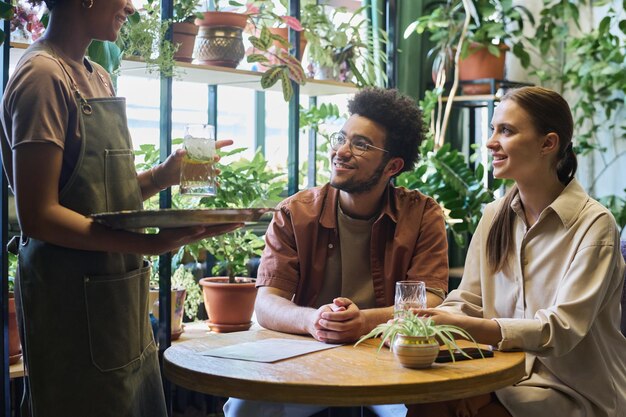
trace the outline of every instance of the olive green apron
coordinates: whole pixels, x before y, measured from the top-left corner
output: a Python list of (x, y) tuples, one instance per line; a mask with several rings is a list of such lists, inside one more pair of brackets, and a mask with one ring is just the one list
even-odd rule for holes
[[(22, 236), (19, 250), (18, 303), (26, 364), (28, 370), (32, 417), (126, 417), (167, 417), (157, 354), (148, 314), (149, 265), (140, 255), (87, 251), (70, 249)], [(78, 104), (82, 138), (81, 152), (75, 170), (59, 195), (61, 205), (85, 215), (101, 212), (142, 209), (142, 200), (135, 169), (123, 98), (84, 99), (63, 62), (58, 59), (70, 79)]]

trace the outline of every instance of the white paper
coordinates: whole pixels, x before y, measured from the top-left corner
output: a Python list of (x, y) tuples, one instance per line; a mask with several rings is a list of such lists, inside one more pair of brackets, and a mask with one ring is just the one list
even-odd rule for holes
[(269, 363), (322, 350), (329, 349), (342, 346), (338, 344), (329, 344), (317, 341), (273, 338), (269, 338), (253, 342), (247, 342), (213, 349), (201, 352), (199, 352), (200, 355), (259, 362), (265, 362)]

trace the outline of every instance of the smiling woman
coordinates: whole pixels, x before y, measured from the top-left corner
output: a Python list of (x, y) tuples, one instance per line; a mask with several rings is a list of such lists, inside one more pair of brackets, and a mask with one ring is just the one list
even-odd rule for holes
[(508, 91), (501, 99), (492, 119), (494, 132), (487, 144), (493, 155), (494, 176), (516, 180), (516, 184), (505, 197), (486, 206), (481, 221), (473, 235), (460, 286), (450, 294), (438, 308), (417, 311), (431, 317), (436, 323), (456, 325), (468, 331), (478, 342), (496, 346), (501, 350), (521, 350), (527, 352), (527, 375), (520, 382), (489, 395), (475, 397), (465, 402), (447, 402), (412, 406), (408, 416), (450, 417), (467, 414), (468, 405), (476, 417), (511, 416), (515, 417), (564, 415), (586, 417), (605, 417), (621, 415), (626, 403), (626, 342), (620, 330), (620, 307), (625, 267), (615, 220), (607, 209), (588, 196), (574, 176), (577, 167), (576, 156), (572, 150), (573, 120), (568, 104), (557, 92), (538, 87), (525, 87)]

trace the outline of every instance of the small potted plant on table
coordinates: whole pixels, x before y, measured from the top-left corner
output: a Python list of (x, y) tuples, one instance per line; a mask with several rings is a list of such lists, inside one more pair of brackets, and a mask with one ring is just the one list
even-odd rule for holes
[(440, 351), (440, 344), (445, 346), (450, 352), (459, 351), (469, 358), (458, 345), (455, 340), (457, 336), (476, 343), (469, 333), (457, 326), (440, 324), (436, 324), (432, 318), (418, 316), (409, 310), (403, 318), (394, 319), (379, 325), (370, 332), (359, 339), (355, 346), (367, 339), (381, 336), (379, 350), (388, 342), (395, 356), (404, 367), (413, 368), (425, 368), (430, 367)]

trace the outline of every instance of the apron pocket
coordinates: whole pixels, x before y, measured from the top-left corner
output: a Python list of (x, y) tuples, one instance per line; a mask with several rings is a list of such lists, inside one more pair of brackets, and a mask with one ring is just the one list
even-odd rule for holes
[(141, 191), (137, 180), (137, 176), (134, 164), (134, 154), (132, 150), (128, 149), (107, 149), (105, 152), (105, 179), (106, 207), (107, 211), (137, 210), (142, 208), (142, 200)]
[(91, 355), (93, 364), (102, 371), (110, 371), (122, 368), (139, 359), (145, 350), (154, 341), (150, 332), (148, 312), (148, 300), (150, 267), (148, 266), (125, 274), (104, 276), (85, 276), (84, 281), (85, 297)]

